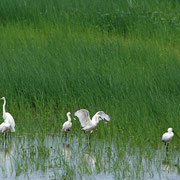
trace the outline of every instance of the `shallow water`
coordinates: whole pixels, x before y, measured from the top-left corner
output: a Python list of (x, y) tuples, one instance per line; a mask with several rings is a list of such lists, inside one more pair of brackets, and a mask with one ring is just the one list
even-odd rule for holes
[(177, 147), (171, 147), (169, 152), (167, 155), (163, 146), (163, 145), (155, 148), (149, 147), (137, 148), (122, 142), (106, 141), (93, 137), (88, 145), (87, 138), (77, 137), (70, 134), (66, 137), (60, 134), (44, 136), (40, 136), (36, 135), (15, 136), (1, 141), (0, 148), (0, 179), (97, 179), (95, 180), (104, 179), (154, 179), (166, 179), (175, 180), (180, 179), (180, 158)]

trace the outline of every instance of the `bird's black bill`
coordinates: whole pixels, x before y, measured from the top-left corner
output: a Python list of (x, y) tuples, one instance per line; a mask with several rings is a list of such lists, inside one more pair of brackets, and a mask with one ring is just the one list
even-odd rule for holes
[(174, 131), (173, 131), (176, 136), (180, 139), (180, 138), (176, 132)]

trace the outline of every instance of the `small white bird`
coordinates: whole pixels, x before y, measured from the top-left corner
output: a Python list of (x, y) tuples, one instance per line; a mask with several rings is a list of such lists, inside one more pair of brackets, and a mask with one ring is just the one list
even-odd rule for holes
[(172, 128), (168, 128), (167, 131), (169, 132), (164, 133), (162, 136), (162, 140), (165, 144), (167, 150), (168, 150), (168, 146), (174, 135), (173, 130)]
[(3, 98), (0, 98), (0, 100), (4, 100), (3, 109), (3, 115), (4, 123), (6, 120), (6, 124), (8, 122), (10, 126), (10, 132), (15, 132), (15, 123), (14, 119), (10, 113), (5, 111), (6, 100), (5, 97), (1, 97)]
[(64, 123), (62, 127), (62, 132), (66, 132), (71, 130), (70, 129), (72, 126), (71, 117), (71, 113), (69, 112), (68, 111), (67, 116), (68, 120), (65, 122)]
[(99, 111), (92, 117), (92, 121), (90, 118), (88, 110), (84, 109), (79, 109), (81, 110), (78, 110), (73, 114), (78, 117), (82, 127), (83, 127), (82, 130), (86, 131), (90, 131), (90, 133), (92, 133), (94, 128), (97, 126), (100, 120), (104, 120), (104, 119), (108, 121), (109, 121), (112, 119), (108, 116), (110, 115), (105, 114), (103, 111)]

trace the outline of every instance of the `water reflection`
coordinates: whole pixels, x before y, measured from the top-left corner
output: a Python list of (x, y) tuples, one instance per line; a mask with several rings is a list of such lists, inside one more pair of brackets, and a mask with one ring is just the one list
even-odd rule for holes
[(65, 144), (64, 142), (63, 147), (63, 155), (67, 163), (68, 162), (69, 163), (72, 157), (72, 149), (70, 145), (71, 144)]
[(178, 172), (178, 168), (176, 167), (178, 167), (176, 163), (178, 162), (172, 162), (169, 156), (169, 153), (166, 153), (165, 159), (162, 161), (162, 170), (168, 173), (177, 172)]
[(171, 165), (169, 160), (164, 160), (162, 163), (162, 167), (163, 171), (169, 172), (168, 173), (172, 170)]
[(0, 162), (2, 159), (2, 162), (4, 162), (8, 159), (11, 158), (15, 150), (13, 139), (6, 139), (6, 140), (1, 142), (0, 145)]
[(83, 159), (85, 163), (85, 165), (89, 166), (88, 167), (89, 169), (90, 167), (91, 171), (95, 170), (96, 166), (96, 157), (95, 152), (94, 152), (90, 141), (87, 141), (86, 145), (85, 146), (82, 151), (83, 151)]
[(13, 165), (13, 160), (14, 162), (13, 158), (15, 153), (15, 148), (14, 139), (12, 138), (10, 139), (8, 138), (4, 140), (0, 143), (0, 167), (2, 171), (2, 174), (0, 176), (1, 177), (6, 174), (12, 175), (12, 168), (11, 168)]
[(92, 179), (116, 179), (135, 179), (176, 179), (180, 178), (179, 169), (180, 166), (178, 149), (165, 155), (163, 150), (160, 148), (154, 149), (151, 147), (146, 148), (125, 146), (123, 142), (117, 146), (117, 142), (104, 141), (101, 139), (91, 139), (89, 144), (86, 138), (71, 136), (65, 137), (59, 133), (59, 135), (39, 136), (29, 136), (15, 137), (11, 139), (0, 143), (0, 179), (6, 178), (7, 179), (27, 179), (23, 177), (27, 177), (30, 179), (50, 179), (62, 179), (64, 176), (67, 179)]
[(84, 155), (84, 160), (91, 169), (92, 170), (94, 170), (96, 167), (96, 157), (94, 153), (92, 152), (85, 152)]

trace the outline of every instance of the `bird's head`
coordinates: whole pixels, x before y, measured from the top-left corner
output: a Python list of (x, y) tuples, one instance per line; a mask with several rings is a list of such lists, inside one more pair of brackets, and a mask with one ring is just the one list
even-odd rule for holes
[(104, 122), (105, 124), (109, 122), (111, 119), (109, 116), (103, 116), (103, 117), (100, 115), (98, 115), (98, 120), (104, 120)]
[(5, 97), (1, 97), (3, 98), (0, 98), (0, 100), (5, 100)]
[(103, 120), (103, 118), (99, 115), (97, 116), (98, 120)]
[(67, 116), (71, 116), (71, 112), (67, 112)]
[(167, 132), (168, 131), (169, 132), (173, 132), (173, 128), (168, 128)]

